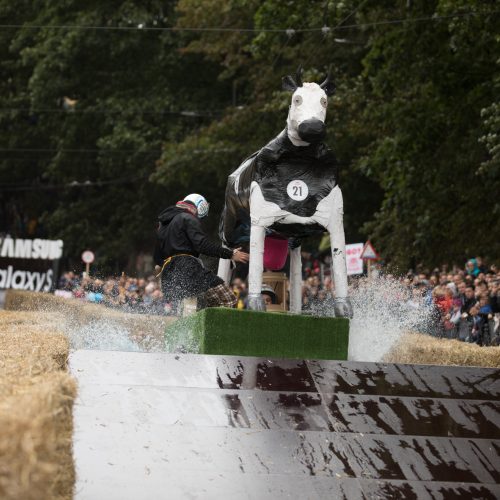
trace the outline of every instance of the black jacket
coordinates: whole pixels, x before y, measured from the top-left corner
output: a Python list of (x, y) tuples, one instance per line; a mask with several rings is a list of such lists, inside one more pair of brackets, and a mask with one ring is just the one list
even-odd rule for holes
[(181, 208), (172, 206), (165, 209), (158, 217), (160, 224), (157, 235), (157, 243), (154, 258), (156, 264), (161, 266), (166, 258), (179, 254), (187, 254), (197, 257), (201, 254), (214, 257), (229, 259), (232, 257), (233, 251), (225, 248), (218, 244), (210, 241), (201, 226), (199, 219), (194, 215)]
[(469, 313), (470, 309), (476, 304), (477, 300), (474, 298), (468, 299), (464, 297), (463, 304), (461, 308), (461, 312), (464, 313)]

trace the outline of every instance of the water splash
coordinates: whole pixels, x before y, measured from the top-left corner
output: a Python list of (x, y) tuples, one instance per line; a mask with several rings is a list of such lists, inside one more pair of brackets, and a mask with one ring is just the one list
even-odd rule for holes
[(200, 340), (193, 332), (193, 324), (182, 322), (182, 325), (175, 324), (170, 328), (168, 333), (165, 338), (165, 351), (171, 353), (185, 353), (200, 354)]
[(112, 350), (125, 351), (141, 351), (143, 350), (138, 343), (131, 340), (129, 330), (125, 327), (111, 321), (93, 320), (86, 324), (67, 329), (67, 333), (70, 343), (72, 349)]
[[(152, 314), (133, 314), (116, 311), (102, 305), (82, 303), (73, 299), (61, 299), (53, 302), (49, 300), (44, 304), (37, 303), (31, 310), (46, 314), (47, 328), (54, 328), (67, 334), (72, 349), (139, 351), (199, 352), (199, 346), (189, 330), (174, 338), (164, 338), (165, 327), (174, 319)], [(431, 310), (424, 306), (422, 297), (411, 296), (407, 288), (397, 278), (381, 276), (369, 281), (363, 278), (357, 280), (350, 286), (350, 295), (354, 310), (354, 317), (351, 321), (348, 359), (354, 361), (376, 362), (381, 360), (407, 331), (425, 331), (431, 323)], [(313, 315), (333, 316), (333, 304), (330, 299), (308, 312)]]
[[(369, 281), (365, 278), (358, 279), (351, 284), (350, 295), (354, 311), (354, 317), (350, 323), (348, 359), (352, 361), (375, 362), (382, 361), (384, 357), (397, 343), (404, 334), (413, 331), (427, 331), (431, 322), (432, 310), (425, 306), (423, 296), (415, 290), (410, 290), (397, 278), (389, 276), (380, 276)], [(187, 352), (194, 353), (199, 352), (199, 347), (188, 325), (165, 340), (167, 352)], [(328, 300), (314, 305), (305, 314), (334, 317), (333, 304), (332, 300)]]
[(354, 317), (351, 322), (350, 331), (348, 359), (354, 361), (376, 362), (383, 360), (383, 358), (404, 334), (410, 331), (424, 331), (431, 322), (431, 309), (424, 306), (424, 299), (420, 296), (412, 295), (404, 285), (397, 278), (382, 276), (369, 281), (365, 279), (359, 279), (352, 288), (351, 294), (354, 310)]
[(47, 331), (57, 331), (65, 334), (69, 341), (71, 349), (104, 350), (137, 351), (159, 351), (164, 350), (164, 332), (167, 322), (172, 320), (164, 316), (153, 314), (156, 310), (143, 308), (143, 314), (137, 314), (110, 308), (100, 304), (92, 304), (76, 299), (69, 299), (53, 296), (49, 294), (34, 294), (24, 296), (18, 306), (20, 311), (26, 311), (26, 316), (33, 317), (34, 327), (43, 329)]

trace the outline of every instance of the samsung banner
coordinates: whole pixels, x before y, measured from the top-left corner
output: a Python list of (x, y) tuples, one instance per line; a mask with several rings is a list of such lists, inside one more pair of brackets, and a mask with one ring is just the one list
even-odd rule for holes
[(0, 239), (0, 289), (14, 289), (34, 291), (50, 291), (55, 284), (58, 262), (63, 252), (63, 240), (25, 239), (6, 237)]

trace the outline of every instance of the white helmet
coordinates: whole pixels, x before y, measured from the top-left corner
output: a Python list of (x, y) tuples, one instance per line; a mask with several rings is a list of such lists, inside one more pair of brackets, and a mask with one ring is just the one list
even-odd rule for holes
[(209, 204), (205, 198), (201, 194), (192, 193), (185, 197), (182, 201), (189, 201), (193, 203), (196, 207), (198, 212), (198, 218), (202, 218), (207, 216), (209, 211)]

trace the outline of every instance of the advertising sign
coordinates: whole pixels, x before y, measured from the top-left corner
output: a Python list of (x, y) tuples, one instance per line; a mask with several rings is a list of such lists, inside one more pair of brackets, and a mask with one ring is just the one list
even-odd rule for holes
[(56, 273), (57, 265), (63, 251), (63, 240), (23, 239), (6, 237), (0, 239), (0, 289), (13, 289), (35, 291), (50, 291), (53, 287), (57, 278)]
[(358, 243), (354, 244), (346, 244), (346, 254), (347, 274), (350, 275), (363, 274), (363, 261), (361, 258), (361, 254), (364, 246), (363, 243)]

